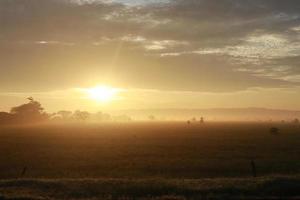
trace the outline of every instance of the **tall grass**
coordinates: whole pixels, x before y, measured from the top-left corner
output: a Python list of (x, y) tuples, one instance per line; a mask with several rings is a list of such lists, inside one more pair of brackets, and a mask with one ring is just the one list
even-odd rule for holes
[(273, 177), (262, 177), (257, 179), (249, 178), (235, 178), (231, 179), (227, 178), (211, 179), (121, 179), (54, 179), (50, 180), (44, 179), (5, 180), (0, 181), (0, 192), (4, 198), (11, 198), (13, 197), (38, 199), (42, 197), (45, 199), (210, 199), (224, 199), (229, 198), (244, 199), (259, 198), (263, 199), (274, 198), (291, 198), (300, 197), (300, 176), (289, 177), (287, 176), (275, 176)]

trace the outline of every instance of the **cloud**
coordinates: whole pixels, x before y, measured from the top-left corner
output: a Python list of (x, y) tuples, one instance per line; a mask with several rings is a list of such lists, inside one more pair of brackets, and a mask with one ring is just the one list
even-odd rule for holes
[(123, 86), (175, 91), (179, 90), (209, 92), (228, 92), (245, 90), (255, 87), (269, 88), (294, 87), (299, 85), (299, 76), (300, 38), (299, 34), (300, 20), (300, 2), (296, 0), (200, 0), (191, 0), (157, 1), (145, 4), (138, 1), (117, 1), (25, 0), (0, 0), (0, 24), (1, 28), (0, 37), (0, 78), (1, 90), (26, 90), (33, 87), (36, 91), (60, 89), (59, 87), (70, 88), (77, 85), (87, 86), (96, 82), (110, 82)]

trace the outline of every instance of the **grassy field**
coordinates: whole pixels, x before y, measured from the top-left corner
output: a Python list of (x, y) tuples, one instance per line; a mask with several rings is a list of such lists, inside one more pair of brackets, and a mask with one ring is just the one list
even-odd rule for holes
[(4, 180), (0, 181), (0, 199), (4, 200), (8, 199), (13, 200), (32, 200), (55, 199), (72, 199), (89, 200), (93, 199), (122, 200), (184, 200), (189, 199), (193, 200), (206, 199), (252, 199), (300, 199), (300, 194), (299, 190), (300, 184), (300, 177), (288, 177), (283, 176), (279, 177), (261, 177), (256, 179), (250, 178), (229, 178), (203, 179), (199, 180), (195, 179), (108, 179), (36, 179), (14, 180)]
[[(148, 186), (151, 192), (163, 190), (158, 196), (175, 194), (178, 198), (185, 195), (192, 185), (202, 191), (204, 185), (211, 183), (209, 189), (221, 187), (230, 194), (230, 185), (235, 184), (239, 181), (255, 185), (262, 184), (266, 181), (275, 181), (277, 187), (282, 182), (267, 177), (286, 176), (288, 180), (300, 173), (300, 127), (292, 124), (278, 124), (281, 134), (274, 136), (269, 133), (270, 127), (275, 125), (258, 123), (226, 123), (188, 124), (179, 122), (177, 123), (116, 123), (97, 125), (63, 125), (25, 126), (0, 126), (0, 182), (0, 193), (6, 194), (10, 192), (9, 188), (26, 187), (20, 190), (13, 191), (30, 191), (38, 184), (47, 189), (57, 184), (63, 189), (62, 185), (70, 182), (71, 192), (73, 183), (79, 187), (87, 181), (89, 186), (95, 181), (101, 185), (103, 181), (111, 188), (114, 181), (118, 180), (116, 192), (125, 188), (121, 185), (128, 185), (128, 191), (141, 191), (139, 187)], [(253, 180), (251, 168), (251, 160), (255, 161), (257, 169), (257, 174), (260, 178)], [(299, 179), (297, 178), (286, 186), (299, 187)], [(237, 183), (235, 190), (239, 191), (241, 186)], [(251, 191), (256, 191), (253, 187), (249, 185)], [(27, 171), (22, 175), (25, 166)], [(237, 192), (237, 196), (245, 193)], [(155, 185), (153, 181), (159, 181)], [(193, 196), (198, 190), (194, 190)], [(178, 186), (178, 182), (183, 185)]]
[(274, 136), (269, 133), (270, 124), (237, 124), (232, 123), (198, 124), (188, 125), (184, 123), (133, 123), (127, 124), (84, 125), (78, 126), (43, 126), (21, 127), (0, 127), (0, 178), (19, 178), (23, 168), (27, 167), (25, 178), (102, 178), (106, 177), (113, 178), (151, 178), (155, 177), (170, 178), (201, 178), (224, 177), (244, 177), (251, 176), (251, 169), (250, 160), (255, 159), (258, 175), (289, 174), (295, 174), (300, 172), (300, 127), (289, 125), (280, 125), (281, 135)]

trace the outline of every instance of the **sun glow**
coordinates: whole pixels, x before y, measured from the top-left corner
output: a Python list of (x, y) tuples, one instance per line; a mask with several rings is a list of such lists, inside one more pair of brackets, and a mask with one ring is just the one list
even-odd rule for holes
[(107, 102), (112, 101), (115, 97), (117, 95), (118, 91), (116, 88), (114, 88), (107, 86), (98, 86), (96, 87), (95, 87), (87, 89), (87, 93), (90, 99), (91, 99), (102, 102)]

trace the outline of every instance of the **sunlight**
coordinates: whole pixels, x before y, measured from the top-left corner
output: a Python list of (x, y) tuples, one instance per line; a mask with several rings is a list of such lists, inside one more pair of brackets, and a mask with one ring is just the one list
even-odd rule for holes
[(107, 86), (98, 86), (91, 88), (87, 89), (87, 93), (89, 96), (89, 98), (97, 101), (104, 102), (108, 102), (113, 100), (116, 95), (117, 95), (118, 91), (116, 88), (114, 88)]

